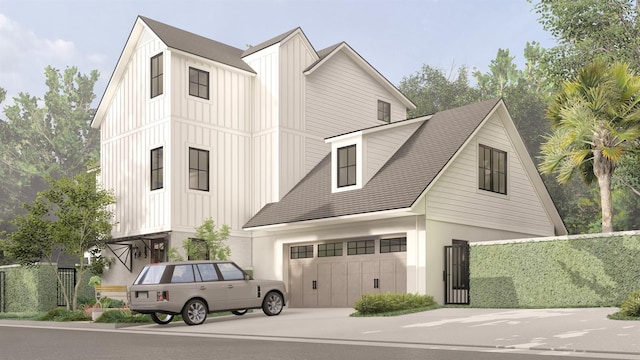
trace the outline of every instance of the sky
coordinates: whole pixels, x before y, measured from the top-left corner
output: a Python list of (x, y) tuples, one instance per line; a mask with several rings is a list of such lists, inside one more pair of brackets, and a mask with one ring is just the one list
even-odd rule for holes
[(99, 71), (100, 77), (94, 91), (100, 100), (138, 15), (142, 15), (241, 49), (257, 44), (297, 27), (301, 27), (316, 51), (342, 41), (346, 42), (394, 85), (398, 86), (402, 79), (416, 73), (426, 64), (452, 74), (461, 66), (486, 72), (499, 48), (508, 49), (520, 68), (524, 65), (523, 50), (527, 42), (537, 41), (544, 47), (552, 47), (556, 42), (541, 26), (531, 4), (526, 0), (99, 0), (0, 0), (0, 86), (8, 91), (6, 105), (20, 92), (26, 92), (33, 96), (43, 97), (46, 90), (44, 68), (49, 65), (62, 70), (69, 66), (76, 66), (81, 73), (87, 74), (94, 69)]

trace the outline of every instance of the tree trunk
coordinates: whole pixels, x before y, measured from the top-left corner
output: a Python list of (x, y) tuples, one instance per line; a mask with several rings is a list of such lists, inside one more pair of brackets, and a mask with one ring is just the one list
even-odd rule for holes
[(611, 174), (605, 174), (598, 177), (598, 182), (600, 189), (601, 202), (602, 216), (602, 233), (608, 233), (613, 232), (612, 217), (612, 208), (611, 185)]

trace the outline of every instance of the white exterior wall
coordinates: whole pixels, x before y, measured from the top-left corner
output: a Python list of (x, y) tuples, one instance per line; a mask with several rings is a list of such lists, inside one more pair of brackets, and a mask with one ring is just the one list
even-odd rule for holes
[[(514, 232), (534, 236), (554, 236), (554, 226), (532, 184), (514, 147), (506, 133), (497, 111), (437, 181), (427, 194), (427, 219)], [(478, 189), (478, 149), (479, 143), (507, 152), (507, 196)]]
[(279, 43), (243, 58), (243, 60), (253, 68), (257, 74), (254, 79), (251, 97), (253, 103), (252, 116), (253, 114), (251, 143), (253, 160), (251, 178), (253, 183), (251, 208), (254, 214), (266, 204), (278, 200), (277, 171), (279, 165), (277, 156), (278, 152), (278, 134), (277, 130), (280, 110), (279, 87)]
[[(100, 128), (101, 138), (101, 179), (103, 187), (116, 193), (116, 205), (114, 209), (114, 225), (112, 233), (114, 238), (169, 230), (170, 214), (166, 209), (171, 208), (169, 192), (170, 181), (165, 181), (165, 189), (150, 192), (150, 150), (163, 145), (165, 155), (171, 151), (169, 140), (169, 105), (170, 91), (165, 85), (164, 94), (150, 100), (150, 87), (148, 81), (139, 81), (147, 78), (150, 71), (150, 58), (164, 51), (165, 77), (169, 72), (169, 56), (163, 44), (150, 34), (144, 33), (137, 44), (106, 113)], [(171, 172), (171, 164), (165, 164), (166, 174)]]
[(391, 122), (406, 119), (406, 109), (403, 104), (391, 96), (386, 89), (375, 80), (348, 56), (343, 52), (338, 52), (307, 76), (306, 96), (307, 102), (305, 112), (306, 128), (309, 138), (305, 145), (307, 155), (305, 172), (309, 171), (330, 152), (330, 147), (323, 139), (334, 135), (384, 124), (384, 122), (377, 120), (377, 100), (383, 100), (391, 103)]
[[(172, 120), (171, 127), (172, 151), (165, 153), (165, 161), (173, 164), (173, 172), (165, 172), (165, 178), (171, 177), (172, 209), (172, 230), (190, 232), (210, 217), (219, 225), (226, 224), (233, 229), (239, 229), (253, 214), (251, 207), (251, 105), (252, 75), (216, 63), (196, 61), (189, 57), (174, 53), (171, 63), (172, 69), (171, 80), (166, 82), (167, 86), (171, 86), (172, 95)], [(189, 147), (209, 151), (209, 191), (189, 190)], [(210, 73), (210, 99), (203, 99), (188, 95), (188, 74), (190, 66)]]
[(278, 195), (278, 201), (302, 179), (307, 172), (305, 165), (305, 148), (306, 140), (310, 135), (306, 132), (305, 119), (305, 76), (303, 72), (307, 67), (317, 60), (317, 55), (300, 33), (296, 35), (281, 43), (279, 49), (279, 59), (280, 89), (279, 93), (280, 103), (280, 121), (278, 141), (279, 150)]

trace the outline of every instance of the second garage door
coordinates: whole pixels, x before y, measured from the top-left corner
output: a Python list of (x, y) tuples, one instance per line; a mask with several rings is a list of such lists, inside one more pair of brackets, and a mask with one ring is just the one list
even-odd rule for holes
[(289, 246), (289, 289), (290, 297), (289, 306), (294, 307), (349, 307), (365, 293), (406, 292), (406, 237), (389, 238), (339, 241), (296, 245)]

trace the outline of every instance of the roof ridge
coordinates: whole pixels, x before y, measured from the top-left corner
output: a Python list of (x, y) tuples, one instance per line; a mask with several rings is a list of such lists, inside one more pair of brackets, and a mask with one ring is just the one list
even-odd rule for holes
[(298, 30), (304, 33), (299, 25), (298, 27), (276, 36), (272, 38), (262, 42), (257, 45), (249, 47), (249, 48), (243, 51), (241, 57), (245, 57), (252, 54), (271, 46), (280, 42)]

